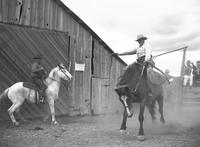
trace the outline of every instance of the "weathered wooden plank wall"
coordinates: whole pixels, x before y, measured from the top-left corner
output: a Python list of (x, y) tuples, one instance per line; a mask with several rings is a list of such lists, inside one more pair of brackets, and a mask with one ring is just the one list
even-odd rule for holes
[[(72, 97), (71, 102), (69, 105), (69, 110), (71, 114), (89, 114), (91, 110), (92, 93), (91, 88), (92, 84), (91, 78), (94, 76), (110, 78), (109, 81), (112, 84), (109, 84), (109, 98), (115, 102), (116, 98), (115, 99), (116, 95), (113, 90), (117, 78), (116, 72), (120, 72), (126, 64), (118, 57), (113, 57), (112, 66), (111, 65), (111, 53), (113, 52), (101, 38), (86, 24), (75, 14), (68, 8), (59, 0), (0, 0), (0, 22), (25, 26), (33, 27), (37, 29), (38, 28), (68, 32), (70, 39), (70, 55), (72, 65), (70, 69), (75, 69), (75, 63), (85, 64), (85, 70), (81, 72), (79, 71), (72, 71), (72, 75), (73, 75), (71, 92), (69, 95)], [(91, 60), (92, 56), (92, 43), (93, 39), (95, 43), (94, 54), (94, 60)], [(94, 75), (92, 75), (91, 70), (92, 62), (94, 62)], [(58, 40), (50, 44), (59, 44)], [(36, 44), (31, 43), (33, 47)], [(27, 48), (32, 47), (27, 45)], [(113, 113), (114, 112), (114, 108), (112, 108)]]
[[(68, 47), (69, 37), (67, 33), (51, 31), (44, 30), (38, 29), (33, 29), (22, 27), (10, 25), (0, 24), (0, 53), (1, 65), (0, 80), (1, 82), (0, 87), (0, 91), (8, 87), (17, 82), (24, 81), (30, 81), (30, 68), (32, 61), (32, 56), (38, 53), (41, 54), (44, 59), (42, 63), (49, 73), (52, 68), (56, 67), (60, 63), (64, 63), (66, 64), (71, 61), (69, 60), (67, 51)], [(69, 114), (69, 107), (72, 97), (68, 94), (70, 93), (69, 89), (71, 89), (72, 85), (69, 81), (68, 84), (63, 82), (60, 92), (60, 98), (56, 104), (56, 114)], [(25, 105), (25, 109), (29, 111), (35, 117), (44, 115), (42, 108), (42, 106), (31, 105)], [(27, 114), (26, 117), (31, 116)]]
[(93, 63), (92, 86), (92, 101), (92, 112), (95, 114), (112, 113), (121, 112), (122, 108), (117, 95), (114, 90), (118, 78), (122, 73), (122, 71), (124, 67), (124, 65), (119, 62), (116, 58), (112, 57), (109, 51), (105, 50), (103, 46), (96, 40), (94, 40), (93, 57), (94, 55), (93, 60), (92, 65)]

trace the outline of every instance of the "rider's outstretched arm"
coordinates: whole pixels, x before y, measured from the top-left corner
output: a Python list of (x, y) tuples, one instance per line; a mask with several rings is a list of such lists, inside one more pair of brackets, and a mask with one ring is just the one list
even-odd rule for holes
[(117, 53), (117, 55), (121, 56), (126, 55), (131, 55), (136, 54), (137, 50), (135, 48), (134, 50), (121, 53)]

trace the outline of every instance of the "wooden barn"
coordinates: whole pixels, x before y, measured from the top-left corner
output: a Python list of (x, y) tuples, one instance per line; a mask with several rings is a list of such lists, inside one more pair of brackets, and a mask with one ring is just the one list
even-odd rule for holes
[[(32, 62), (32, 57), (38, 53), (42, 55), (43, 59), (42, 63), (48, 72), (59, 63), (64, 63), (68, 68), (73, 77), (72, 81), (64, 82), (63, 80), (59, 95), (59, 99), (56, 103), (56, 115), (80, 115), (101, 114), (116, 113), (121, 111), (122, 107), (114, 90), (117, 79), (126, 65), (127, 64), (117, 56), (111, 56), (113, 51), (90, 27), (59, 0), (0, 0), (0, 93), (6, 88), (19, 81), (30, 81), (30, 66)], [(40, 117), (44, 115), (44, 105), (40, 104), (40, 105), (25, 103), (22, 108), (22, 112), (25, 117)], [(0, 104), (0, 120), (8, 119), (8, 116), (6, 112), (10, 103), (8, 100)]]

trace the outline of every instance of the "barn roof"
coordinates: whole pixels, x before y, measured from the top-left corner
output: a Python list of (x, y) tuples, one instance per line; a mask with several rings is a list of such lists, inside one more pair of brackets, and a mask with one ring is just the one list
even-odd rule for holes
[[(114, 53), (114, 51), (100, 38), (87, 24), (78, 16), (71, 10), (60, 0), (53, 0), (62, 8), (75, 20), (81, 25), (89, 32), (90, 32), (95, 39), (99, 41), (99, 43), (103, 45), (105, 49), (109, 51), (110, 53)], [(120, 62), (126, 65), (127, 65), (119, 56), (115, 55), (114, 55)]]

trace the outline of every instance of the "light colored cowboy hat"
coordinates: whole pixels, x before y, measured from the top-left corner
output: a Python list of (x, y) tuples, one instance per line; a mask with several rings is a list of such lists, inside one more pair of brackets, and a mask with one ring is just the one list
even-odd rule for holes
[(137, 35), (137, 40), (135, 41), (142, 40), (140, 39), (146, 40), (148, 38), (146, 37), (142, 34), (139, 35)]

